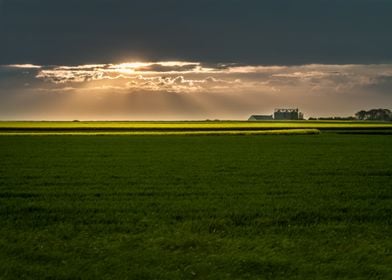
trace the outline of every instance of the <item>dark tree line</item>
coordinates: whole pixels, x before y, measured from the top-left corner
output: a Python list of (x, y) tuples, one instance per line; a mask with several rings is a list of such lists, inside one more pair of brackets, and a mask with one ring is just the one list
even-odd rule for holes
[(379, 108), (381, 109), (372, 109), (368, 111), (362, 110), (356, 113), (355, 116), (358, 120), (364, 120), (383, 121), (392, 121), (392, 114), (391, 110), (387, 109), (383, 109)]
[(392, 114), (391, 110), (387, 109), (383, 109), (379, 108), (381, 109), (373, 109), (366, 111), (367, 110), (362, 110), (356, 113), (355, 116), (341, 117), (317, 117), (319, 118), (310, 117), (309, 120), (325, 120), (346, 121), (360, 120), (373, 121), (392, 121)]
[(321, 120), (326, 121), (330, 120), (335, 121), (353, 121), (358, 119), (352, 116), (346, 117), (339, 117), (333, 116), (335, 117), (320, 117), (316, 118), (314, 117), (310, 117), (309, 120)]

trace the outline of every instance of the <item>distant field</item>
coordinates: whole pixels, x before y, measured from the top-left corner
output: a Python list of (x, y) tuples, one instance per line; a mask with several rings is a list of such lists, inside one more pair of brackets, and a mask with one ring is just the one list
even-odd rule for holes
[[(273, 132), (261, 132), (263, 131), (280, 130), (279, 134), (287, 133), (289, 134), (310, 134), (314, 133), (314, 129), (325, 130), (388, 130), (392, 131), (392, 123), (380, 122), (350, 122), (328, 121), (266, 121), (262, 122), (216, 121), (205, 121), (203, 122), (0, 122), (0, 134), (21, 133), (34, 133), (38, 132), (45, 133), (74, 133), (78, 132), (91, 133), (119, 134), (120, 131), (123, 134), (170, 134), (193, 134), (184, 132), (190, 132), (208, 134), (247, 134), (243, 132), (248, 130), (249, 134), (268, 134)], [(285, 131), (286, 130), (297, 129), (296, 133), (293, 131)], [(227, 131), (223, 133), (221, 131)]]
[(208, 136), (104, 136), (1, 136), (0, 144), (0, 279), (314, 279), (392, 279), (392, 139), (390, 135), (351, 135), (326, 132), (319, 135)]

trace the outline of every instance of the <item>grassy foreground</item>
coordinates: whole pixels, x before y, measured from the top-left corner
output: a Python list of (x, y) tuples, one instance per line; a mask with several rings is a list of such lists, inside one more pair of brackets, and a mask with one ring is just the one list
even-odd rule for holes
[(123, 136), (48, 136), (36, 137), (0, 136), (0, 279), (392, 279), (392, 154), (391, 135), (342, 135), (331, 133), (317, 135), (303, 136), (270, 135), (260, 136), (141, 136), (137, 137)]

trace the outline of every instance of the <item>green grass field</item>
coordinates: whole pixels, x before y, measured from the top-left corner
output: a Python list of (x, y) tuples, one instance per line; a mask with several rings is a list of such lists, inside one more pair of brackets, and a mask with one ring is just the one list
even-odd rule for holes
[[(6, 135), (11, 129), (0, 133), (0, 186), (0, 279), (392, 279), (392, 135), (372, 134), (373, 126), (389, 124), (374, 124), (348, 131), (361, 134), (339, 134), (342, 128), (334, 132), (321, 130), (319, 135), (252, 135), (212, 136), (156, 135), (152, 136), (110, 135), (103, 136), (89, 135), (43, 135), (33, 138), (34, 129), (23, 136)], [(78, 125), (85, 125), (78, 123), (61, 123), (59, 127)]]

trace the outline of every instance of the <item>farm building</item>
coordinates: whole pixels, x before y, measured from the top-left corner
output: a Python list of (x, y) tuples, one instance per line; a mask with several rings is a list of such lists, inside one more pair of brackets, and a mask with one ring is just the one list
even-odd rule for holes
[(298, 107), (297, 109), (275, 109), (274, 115), (274, 119), (277, 120), (299, 120), (303, 119), (303, 114), (300, 112), (299, 111)]
[(258, 121), (269, 120), (273, 120), (273, 115), (253, 115), (249, 117), (248, 121)]

